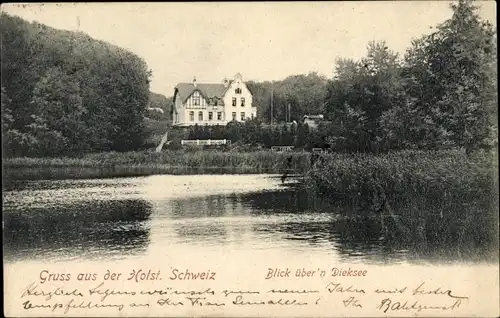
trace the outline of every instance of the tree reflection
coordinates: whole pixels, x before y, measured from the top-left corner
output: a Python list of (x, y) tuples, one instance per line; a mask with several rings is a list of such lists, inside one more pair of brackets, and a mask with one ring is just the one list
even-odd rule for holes
[(422, 197), (399, 196), (391, 199), (393, 215), (376, 214), (378, 207), (372, 198), (362, 197), (339, 200), (331, 198), (326, 200), (315, 198), (305, 191), (293, 191), (266, 192), (243, 195), (244, 203), (248, 203), (253, 207), (252, 212), (258, 214), (287, 213), (302, 213), (308, 215), (320, 213), (333, 216), (327, 221), (313, 222), (296, 220), (298, 221), (270, 224), (260, 224), (253, 227), (255, 232), (283, 233), (285, 239), (305, 241), (312, 245), (329, 244), (346, 262), (355, 259), (376, 262), (394, 262), (402, 259), (419, 262), (468, 261), (494, 261), (498, 259), (498, 237), (493, 220), (495, 208), (490, 205), (491, 198), (480, 198), (458, 193), (452, 195), (448, 194), (448, 200), (438, 197)]
[[(37, 192), (31, 194), (30, 184), (24, 185), (26, 192), (20, 191), (11, 197), (4, 211), (4, 256), (6, 260), (37, 258), (63, 260), (67, 258), (124, 257), (156, 249), (163, 252), (167, 244), (188, 243), (193, 246), (222, 245), (277, 249), (284, 248), (317, 248), (337, 256), (344, 261), (379, 262), (415, 261), (498, 260), (498, 234), (494, 220), (498, 219), (498, 201), (460, 193), (448, 193), (446, 200), (438, 196), (390, 196), (391, 214), (379, 214), (381, 204), (376, 199), (358, 196), (348, 198), (334, 197), (319, 199), (315, 194), (299, 188), (286, 188), (278, 190), (233, 194), (223, 193), (208, 195), (209, 191), (185, 195), (188, 190), (183, 181), (173, 180), (166, 189), (160, 188), (160, 192), (174, 191), (165, 196), (144, 191), (142, 199), (120, 200), (114, 189), (122, 189), (124, 185), (109, 187), (99, 184), (99, 188), (105, 189), (92, 201), (84, 190), (71, 203), (65, 201), (65, 192), (58, 193), (57, 201), (51, 197), (55, 192), (44, 192), (47, 198), (36, 197)], [(52, 189), (53, 184), (37, 184), (34, 189)], [(162, 179), (151, 188), (164, 184)], [(182, 198), (175, 195), (177, 190), (181, 191)], [(79, 187), (70, 183), (66, 188)], [(35, 204), (45, 206), (36, 209)], [(65, 202), (62, 206), (56, 202)]]
[(159, 213), (168, 215), (170, 217), (178, 219), (191, 218), (218, 217), (242, 215), (248, 215), (248, 208), (243, 205), (241, 197), (238, 195), (211, 195), (207, 196), (193, 197), (170, 200), (165, 200), (157, 203), (156, 208)]
[(68, 257), (80, 257), (91, 258), (97, 255), (111, 256), (136, 254), (144, 251), (149, 243), (149, 220), (151, 213), (151, 205), (144, 200), (112, 200), (108, 201), (82, 201), (61, 206), (49, 206), (41, 208), (28, 208), (21, 211), (4, 211), (4, 255), (5, 259), (30, 258), (42, 258), (53, 257), (59, 260)]
[(208, 243), (213, 244), (220, 244), (224, 243), (227, 239), (228, 235), (228, 229), (227, 225), (223, 223), (215, 224), (206, 224), (202, 223), (196, 224), (185, 222), (186, 223), (179, 224), (175, 227), (175, 231), (178, 236), (189, 242), (193, 241), (198, 243), (203, 242), (204, 244)]

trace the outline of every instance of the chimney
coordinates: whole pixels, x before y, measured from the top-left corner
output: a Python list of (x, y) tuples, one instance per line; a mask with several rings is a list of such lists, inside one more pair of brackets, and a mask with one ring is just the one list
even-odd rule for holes
[(193, 84), (195, 88), (197, 85), (196, 81), (196, 77), (193, 78)]
[(224, 87), (226, 87), (226, 89), (229, 85), (229, 80), (226, 78), (224, 78), (223, 81)]

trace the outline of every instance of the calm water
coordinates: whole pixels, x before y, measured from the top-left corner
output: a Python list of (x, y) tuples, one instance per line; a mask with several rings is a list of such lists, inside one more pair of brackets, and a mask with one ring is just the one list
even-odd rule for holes
[[(459, 227), (449, 232), (438, 227), (450, 225), (450, 221), (441, 217), (438, 221), (428, 220), (427, 229), (408, 221), (396, 210), (397, 221), (381, 223), (381, 219), (372, 213), (356, 210), (344, 203), (324, 202), (293, 186), (292, 180), (283, 186), (278, 175), (156, 175), (155, 176), (101, 179), (16, 181), (10, 184), (3, 197), (4, 260), (8, 262), (21, 262), (30, 260), (61, 261), (88, 259), (145, 259), (156, 253), (167, 253), (171, 250), (197, 248), (206, 253), (223, 249), (243, 251), (249, 256), (258, 251), (292, 251), (298, 253), (323, 253), (338, 261), (373, 263), (468, 261), (496, 261), (499, 251), (491, 243), (496, 241), (484, 232), (468, 237)], [(465, 214), (481, 207), (465, 207)], [(407, 230), (397, 232), (398, 226)]]

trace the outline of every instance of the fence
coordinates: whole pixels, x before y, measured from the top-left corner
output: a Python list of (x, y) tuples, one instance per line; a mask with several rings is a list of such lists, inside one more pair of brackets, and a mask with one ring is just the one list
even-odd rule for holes
[(291, 151), (295, 148), (292, 146), (272, 146), (271, 149), (272, 151), (281, 152)]
[(205, 140), (200, 140), (196, 139), (198, 140), (181, 140), (181, 145), (192, 145), (201, 146), (220, 145), (228, 145), (232, 142), (231, 141), (226, 139), (216, 140), (209, 140), (211, 139)]
[(312, 152), (316, 153), (320, 153), (327, 152), (327, 150), (322, 148), (312, 148)]

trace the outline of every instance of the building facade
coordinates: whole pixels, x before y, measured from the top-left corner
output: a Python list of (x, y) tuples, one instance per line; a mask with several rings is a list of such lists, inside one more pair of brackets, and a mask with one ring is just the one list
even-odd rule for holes
[(197, 83), (195, 78), (192, 83), (180, 83), (175, 87), (174, 92), (172, 119), (174, 126), (209, 125), (225, 125), (233, 120), (241, 122), (257, 117), (257, 110), (253, 103), (252, 94), (243, 80), (242, 76), (239, 73), (235, 75), (233, 80), (225, 80), (221, 83)]

